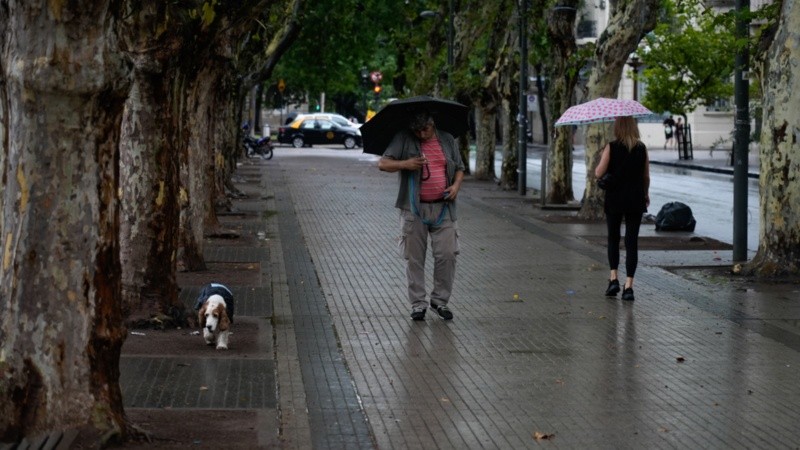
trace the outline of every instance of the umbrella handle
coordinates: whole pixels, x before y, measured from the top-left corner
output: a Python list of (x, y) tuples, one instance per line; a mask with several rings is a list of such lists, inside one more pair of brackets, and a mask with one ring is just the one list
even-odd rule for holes
[[(429, 164), (425, 164), (422, 170), (423, 173), (421, 179), (422, 180), (424, 181), (429, 179), (431, 175), (430, 171)], [(424, 173), (427, 172), (427, 175)]]

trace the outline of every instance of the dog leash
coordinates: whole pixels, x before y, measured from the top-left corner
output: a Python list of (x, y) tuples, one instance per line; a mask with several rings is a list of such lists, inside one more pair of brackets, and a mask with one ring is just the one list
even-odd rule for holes
[(430, 221), (422, 217), (416, 207), (415, 182), (415, 174), (413, 171), (410, 176), (409, 191), (409, 201), (411, 205), (412, 213), (419, 217), (423, 224), (436, 227), (440, 226), (443, 221), (445, 213), (448, 211), (448, 206), (447, 202), (445, 202), (439, 215), (435, 221)]

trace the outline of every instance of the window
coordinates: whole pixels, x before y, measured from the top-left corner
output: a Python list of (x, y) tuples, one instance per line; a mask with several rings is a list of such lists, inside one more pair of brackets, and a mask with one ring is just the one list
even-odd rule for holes
[(727, 98), (725, 99), (718, 99), (711, 103), (705, 106), (707, 111), (716, 112), (727, 112), (732, 111), (731, 100)]
[(593, 38), (597, 37), (597, 22), (593, 20), (588, 20), (584, 18), (581, 18), (577, 25), (576, 36), (577, 39), (589, 38)]

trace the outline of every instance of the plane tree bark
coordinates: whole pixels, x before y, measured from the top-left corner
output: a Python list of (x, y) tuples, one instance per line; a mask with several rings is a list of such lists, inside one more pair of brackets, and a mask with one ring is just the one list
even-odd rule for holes
[(68, 2), (0, 1), (0, 52), (3, 135), (0, 145), (2, 168), (2, 258), (0, 262), (0, 354), (0, 440), (6, 443), (56, 430), (79, 429), (86, 435), (125, 437), (127, 433), (118, 381), (120, 350), (126, 333), (121, 321), (118, 200), (119, 180), (117, 147), (124, 101), (128, 90), (128, 67), (120, 54), (114, 32), (115, 16), (108, 1), (75, 0)]
[[(497, 65), (500, 76), (498, 82), (501, 116), (503, 125), (501, 130), (502, 150), (502, 158), (499, 181), (502, 190), (516, 190), (518, 186), (518, 151), (519, 147), (518, 138), (519, 122), (518, 118), (519, 108), (519, 82), (521, 62), (528, 55), (519, 55), (519, 29), (512, 27), (507, 27), (503, 36), (504, 45), (497, 61)], [(510, 2), (505, 4), (504, 14), (511, 19), (513, 15), (515, 2)]]
[[(549, 98), (550, 116), (556, 119), (573, 104), (574, 91), (577, 84), (579, 70), (584, 63), (578, 57), (578, 50), (575, 37), (575, 23), (579, 0), (560, 0), (548, 12), (547, 30), (550, 43), (550, 58), (546, 75), (550, 81)], [(554, 127), (552, 140), (548, 148), (546, 202), (554, 204), (565, 204), (574, 199), (572, 187), (572, 131), (570, 127)]]
[(796, 2), (784, 1), (775, 34), (762, 66), (762, 87), (764, 94), (763, 121), (760, 142), (760, 176), (759, 181), (761, 194), (759, 244), (757, 252), (751, 263), (746, 266), (746, 271), (765, 277), (770, 277), (800, 273), (800, 221), (797, 216), (800, 206), (800, 162), (796, 157), (800, 149), (798, 133), (800, 129), (800, 113), (796, 107), (800, 102), (800, 71), (796, 63), (800, 57), (800, 49), (796, 44), (800, 36), (800, 6)]
[[(644, 36), (655, 28), (660, 7), (660, 0), (618, 0), (611, 3), (612, 12), (608, 25), (597, 41), (593, 61), (591, 74), (587, 84), (587, 101), (602, 97), (617, 98), (621, 76), (630, 55), (635, 50)], [(603, 206), (604, 193), (596, 185), (594, 170), (600, 159), (601, 151), (610, 135), (610, 125), (602, 124), (587, 126), (585, 159), (586, 165), (586, 187), (578, 217), (590, 220), (600, 220), (604, 217)]]
[(121, 224), (120, 232), (122, 273), (122, 299), (128, 324), (137, 328), (151, 326), (157, 327), (186, 325), (188, 312), (179, 300), (176, 276), (176, 250), (178, 246), (180, 204), (179, 199), (180, 183), (178, 167), (178, 151), (181, 145), (180, 136), (181, 109), (173, 106), (180, 104), (180, 91), (185, 79), (178, 62), (183, 44), (182, 30), (188, 15), (159, 1), (131, 4), (120, 29), (123, 49), (133, 65), (132, 89), (126, 103), (121, 130), (120, 156), (122, 181)]

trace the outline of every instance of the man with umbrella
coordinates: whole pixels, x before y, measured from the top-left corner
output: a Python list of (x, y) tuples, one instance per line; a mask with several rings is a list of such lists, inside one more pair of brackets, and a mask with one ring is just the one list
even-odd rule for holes
[(399, 239), (400, 250), (407, 264), (406, 269), (408, 296), (412, 309), (411, 316), (412, 320), (424, 320), (427, 307), (424, 270), (428, 241), (430, 236), (434, 259), (434, 284), (430, 296), (430, 306), (443, 320), (451, 320), (453, 315), (448, 306), (455, 275), (456, 257), (458, 250), (456, 218), (456, 200), (464, 175), (465, 168), (453, 135), (437, 128), (432, 114), (423, 108), (409, 113), (408, 125), (396, 133), (380, 159), (378, 166), (381, 171), (399, 172), (400, 186), (395, 206), (400, 209), (401, 235)]

